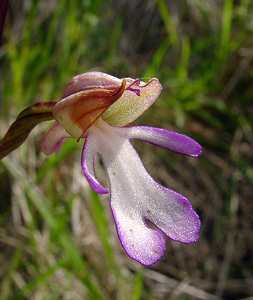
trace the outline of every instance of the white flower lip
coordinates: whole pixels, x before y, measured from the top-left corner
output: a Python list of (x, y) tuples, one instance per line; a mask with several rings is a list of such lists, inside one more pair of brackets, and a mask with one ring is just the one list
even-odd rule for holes
[[(94, 153), (99, 153), (102, 159), (108, 175), (110, 195), (111, 200), (110, 204), (114, 218), (118, 235), (122, 245), (126, 252), (130, 257), (144, 265), (151, 265), (155, 263), (163, 256), (165, 249), (165, 241), (161, 231), (173, 240), (185, 243), (192, 243), (197, 241), (199, 237), (200, 225), (199, 217), (193, 209), (188, 199), (181, 195), (173, 191), (158, 184), (146, 171), (138, 155), (130, 143), (129, 137), (133, 136), (133, 128), (118, 128), (112, 127), (105, 123), (100, 122), (99, 126), (95, 126), (90, 129), (82, 153), (82, 167), (86, 178), (94, 190), (99, 193), (103, 193), (107, 190), (99, 184), (94, 174)], [(144, 133), (139, 130), (134, 134), (134, 138), (145, 140), (145, 128)], [(151, 228), (147, 225), (150, 221), (157, 229)], [(151, 128), (155, 133), (157, 128)]]

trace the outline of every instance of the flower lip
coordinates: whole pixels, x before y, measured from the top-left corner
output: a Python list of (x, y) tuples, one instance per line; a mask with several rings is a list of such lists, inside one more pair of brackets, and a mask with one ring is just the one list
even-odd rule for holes
[[(103, 161), (109, 180), (110, 204), (116, 226), (117, 234), (124, 249), (131, 258), (146, 266), (154, 264), (163, 256), (165, 249), (165, 243), (164, 234), (173, 240), (188, 244), (196, 242), (198, 240), (200, 232), (200, 219), (187, 198), (176, 192), (159, 184), (148, 174), (141, 161), (138, 155), (130, 143), (129, 138), (134, 137), (142, 137), (146, 139), (145, 135), (138, 129), (136, 133), (129, 132), (129, 128), (112, 127), (101, 120), (99, 126), (93, 126), (89, 131), (82, 154), (82, 165), (85, 177), (87, 178), (92, 188), (101, 193), (103, 191), (95, 176), (93, 166), (93, 159), (94, 153), (98, 153)], [(163, 146), (171, 146), (168, 140)], [(157, 144), (157, 139), (153, 141)]]

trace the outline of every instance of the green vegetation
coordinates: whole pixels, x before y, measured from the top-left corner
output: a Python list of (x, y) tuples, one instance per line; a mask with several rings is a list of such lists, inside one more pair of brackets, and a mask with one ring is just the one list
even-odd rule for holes
[(175, 189), (188, 197), (200, 215), (203, 223), (201, 240), (193, 245), (180, 245), (169, 240), (166, 257), (154, 267), (144, 268), (126, 256), (117, 238), (107, 198), (98, 196), (90, 190), (82, 174), (80, 163), (81, 143), (67, 142), (59, 154), (47, 157), (40, 152), (39, 143), (50, 122), (40, 125), (33, 130), (26, 143), (0, 162), (0, 299), (128, 299), (237, 299), (250, 297), (253, 293), (252, 222), (253, 169), (252, 164), (253, 128), (253, 91), (252, 87), (253, 31), (253, 3), (248, 0), (235, 1), (231, 0), (218, 1), (151, 1), (101, 0), (45, 1), (34, 0), (30, 1), (11, 1), (0, 52), (0, 137), (4, 135), (8, 127), (23, 108), (38, 101), (55, 101), (61, 97), (64, 85), (76, 74), (91, 70), (100, 70), (119, 77), (147, 78), (158, 77), (164, 87), (161, 97), (137, 122), (143, 124), (169, 128), (190, 135), (203, 145), (203, 156), (198, 160), (178, 156), (145, 144), (139, 151), (150, 173), (165, 185)]

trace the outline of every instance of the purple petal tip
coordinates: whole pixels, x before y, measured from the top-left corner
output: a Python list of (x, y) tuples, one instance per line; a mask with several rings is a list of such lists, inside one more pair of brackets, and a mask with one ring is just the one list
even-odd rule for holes
[(199, 156), (202, 152), (202, 148), (196, 141), (189, 137), (185, 135), (161, 128), (150, 127), (144, 126), (137, 126), (125, 128), (126, 134), (128, 138), (138, 139), (167, 149), (174, 152), (179, 153), (190, 156), (195, 157)]
[(149, 228), (143, 221), (139, 222), (136, 220), (129, 220), (123, 221), (123, 213), (121, 217), (118, 212), (116, 212), (112, 204), (110, 204), (114, 220), (116, 225), (116, 229), (119, 240), (124, 250), (128, 256), (132, 259), (145, 266), (150, 266), (158, 262), (163, 256), (166, 250), (166, 243), (162, 234), (158, 231), (154, 229)]

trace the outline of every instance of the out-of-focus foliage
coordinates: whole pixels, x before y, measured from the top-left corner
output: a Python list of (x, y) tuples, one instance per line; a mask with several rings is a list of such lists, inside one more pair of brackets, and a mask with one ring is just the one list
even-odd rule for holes
[[(203, 145), (203, 156), (198, 160), (182, 157), (146, 145), (139, 150), (149, 172), (165, 185), (179, 191), (190, 199), (201, 217), (203, 226), (200, 241), (193, 245), (184, 245), (169, 241), (167, 255), (160, 263), (150, 268), (143, 268), (128, 258), (123, 251), (117, 238), (109, 207), (108, 198), (98, 196), (91, 191), (81, 173), (80, 160), (80, 145), (70, 140), (59, 154), (46, 157), (39, 151), (39, 143), (48, 124), (35, 128), (27, 142), (0, 163), (0, 299), (188, 299), (231, 299), (246, 298), (253, 294), (252, 221), (253, 170), (252, 166), (253, 128), (253, 78), (252, 74), (253, 44), (253, 1), (214, 0), (142, 1), (112, 0), (108, 1), (92, 0), (55, 1), (51, 0), (10, 1), (0, 54), (0, 136), (2, 137), (20, 110), (38, 101), (55, 101), (61, 97), (63, 87), (73, 75), (90, 70), (101, 70), (119, 77), (131, 76), (146, 79), (154, 76), (159, 78), (164, 87), (163, 93), (155, 105), (137, 122), (143, 124), (170, 128), (192, 136)], [(104, 180), (102, 167), (98, 164), (98, 171)]]

